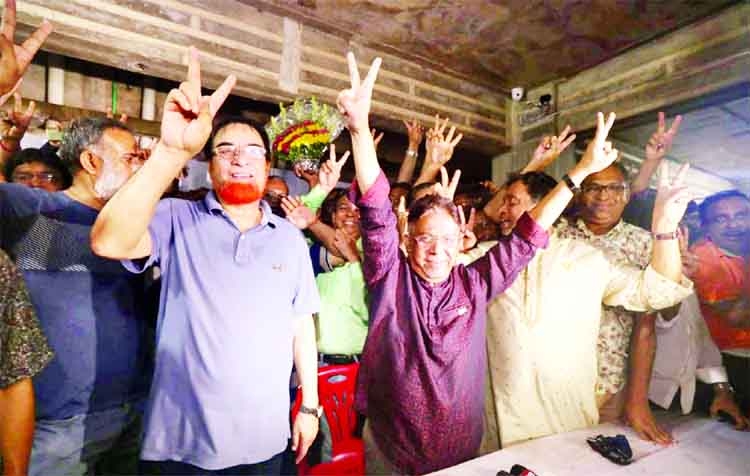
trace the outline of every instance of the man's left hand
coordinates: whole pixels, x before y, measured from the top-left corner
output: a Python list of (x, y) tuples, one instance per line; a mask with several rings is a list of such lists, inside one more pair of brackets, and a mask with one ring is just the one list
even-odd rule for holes
[(750, 419), (749, 419), (743, 415), (735, 401), (732, 393), (726, 391), (722, 391), (716, 393), (709, 410), (712, 417), (716, 418), (719, 411), (724, 411), (734, 419), (736, 430), (746, 431), (750, 430)]
[(652, 229), (653, 233), (670, 233), (676, 230), (684, 214), (691, 197), (688, 187), (685, 183), (685, 179), (689, 168), (689, 164), (683, 164), (673, 181), (669, 179), (669, 168), (667, 164), (663, 162), (659, 167), (658, 174), (658, 185), (653, 214)]
[(316, 416), (303, 413), (298, 413), (293, 425), (292, 446), (292, 450), (297, 453), (295, 463), (299, 464), (305, 457), (318, 432), (319, 425), (319, 421)]
[(642, 440), (657, 442), (656, 443), (664, 445), (673, 443), (674, 441), (670, 433), (659, 426), (655, 420), (653, 414), (647, 404), (644, 403), (640, 404), (626, 404), (624, 417), (627, 424), (633, 428)]

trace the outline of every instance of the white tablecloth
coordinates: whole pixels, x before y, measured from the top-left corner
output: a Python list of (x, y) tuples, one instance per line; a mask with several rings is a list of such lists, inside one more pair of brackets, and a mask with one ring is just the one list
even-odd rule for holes
[[(515, 445), (502, 450), (435, 473), (435, 475), (494, 476), (501, 469), (509, 471), (513, 464), (520, 464), (542, 476), (592, 475), (601, 476), (648, 475), (671, 476), (750, 476), (750, 432), (736, 432), (729, 424), (704, 418), (678, 417), (660, 418), (661, 423), (672, 432), (678, 443), (668, 446), (657, 445), (642, 441), (629, 427), (610, 424), (603, 424), (593, 428), (555, 435)], [(607, 460), (588, 446), (586, 438), (598, 435), (613, 436), (619, 433), (626, 435), (634, 454), (633, 462), (627, 466), (620, 466)]]

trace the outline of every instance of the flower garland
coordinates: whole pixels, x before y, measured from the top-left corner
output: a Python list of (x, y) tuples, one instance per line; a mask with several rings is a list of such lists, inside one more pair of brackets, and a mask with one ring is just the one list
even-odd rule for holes
[(339, 113), (328, 105), (319, 103), (314, 97), (310, 99), (299, 99), (286, 109), (280, 104), (281, 113), (273, 117), (266, 126), (273, 154), (280, 160), (296, 163), (302, 161), (318, 161), (330, 143), (338, 136), (343, 128), (343, 122)]

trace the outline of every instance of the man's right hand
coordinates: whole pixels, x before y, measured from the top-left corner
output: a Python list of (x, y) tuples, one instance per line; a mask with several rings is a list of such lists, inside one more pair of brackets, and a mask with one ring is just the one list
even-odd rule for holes
[(546, 136), (541, 139), (540, 143), (535, 150), (530, 161), (522, 171), (522, 173), (533, 172), (543, 172), (545, 168), (551, 164), (576, 138), (576, 134), (568, 135), (571, 131), (570, 125), (567, 125), (560, 134), (559, 136)]
[(612, 143), (607, 141), (607, 137), (614, 123), (616, 117), (615, 113), (609, 113), (606, 122), (603, 113), (597, 112), (597, 127), (595, 135), (593, 139), (589, 144), (581, 160), (569, 175), (579, 185), (587, 176), (598, 172), (610, 166), (617, 158), (619, 153), (616, 149), (612, 148)]
[(16, 0), (6, 0), (2, 20), (2, 34), (0, 34), (0, 106), (8, 100), (20, 81), (36, 53), (52, 31), (52, 24), (44, 19), (39, 28), (35, 31), (19, 46), (14, 43), (16, 24)]
[(161, 127), (161, 143), (169, 149), (183, 152), (190, 158), (198, 154), (201, 150), (210, 136), (213, 119), (235, 85), (236, 77), (231, 74), (211, 96), (203, 96), (201, 90), (201, 74), (197, 48), (190, 47), (189, 52), (187, 80), (180, 84), (179, 88), (171, 90), (165, 103)]

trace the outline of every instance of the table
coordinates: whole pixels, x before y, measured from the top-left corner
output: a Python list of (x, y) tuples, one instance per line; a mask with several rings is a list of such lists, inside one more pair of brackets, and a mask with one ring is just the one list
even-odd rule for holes
[[(643, 441), (628, 426), (612, 424), (602, 424), (592, 428), (551, 436), (519, 444), (431, 474), (437, 475), (494, 476), (501, 469), (509, 471), (513, 464), (520, 464), (542, 476), (590, 475), (603, 476), (648, 475), (671, 476), (750, 476), (750, 432), (736, 432), (729, 424), (702, 417), (661, 414), (657, 418), (663, 426), (671, 431), (678, 443), (668, 446), (663, 446)], [(607, 460), (589, 447), (585, 438), (598, 435), (613, 436), (619, 433), (627, 436), (634, 454), (633, 463), (627, 466), (620, 466)]]

